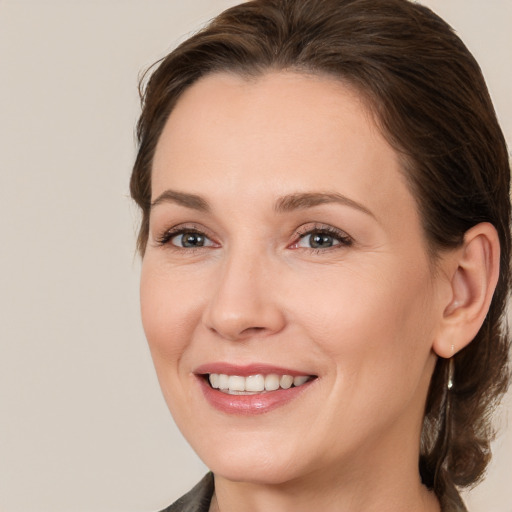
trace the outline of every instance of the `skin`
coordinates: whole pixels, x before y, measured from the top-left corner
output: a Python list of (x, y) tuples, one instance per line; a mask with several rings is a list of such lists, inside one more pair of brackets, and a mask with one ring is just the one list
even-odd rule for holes
[[(216, 497), (211, 509), (255, 511), (270, 510), (382, 511), (439, 510), (438, 500), (421, 485), (418, 470), (420, 432), (428, 386), (437, 357), (433, 349), (446, 322), (446, 311), (453, 299), (454, 256), (442, 257), (435, 267), (429, 259), (416, 205), (401, 173), (398, 156), (381, 135), (357, 92), (332, 79), (285, 72), (271, 72), (251, 81), (231, 74), (213, 74), (192, 85), (177, 103), (160, 138), (153, 163), (152, 201), (168, 190), (197, 195), (210, 205), (208, 211), (170, 199), (158, 201), (151, 210), (149, 239), (142, 265), (141, 300), (143, 323), (164, 397), (182, 433), (215, 475)], [(235, 364), (264, 363), (295, 369), (318, 377), (300, 396), (281, 407), (257, 416), (229, 415), (214, 408), (205, 400), (194, 371), (200, 365), (218, 360)], [(280, 197), (301, 193), (341, 194), (347, 200), (276, 211)], [(179, 234), (161, 244), (162, 236), (176, 226), (205, 233), (206, 247), (182, 248)], [(312, 249), (307, 233), (320, 228), (338, 229), (332, 247)]]

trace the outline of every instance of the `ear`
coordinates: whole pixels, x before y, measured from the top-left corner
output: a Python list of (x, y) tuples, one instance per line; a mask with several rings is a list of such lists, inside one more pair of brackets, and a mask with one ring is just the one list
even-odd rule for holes
[(494, 226), (489, 223), (480, 223), (467, 231), (461, 247), (454, 251), (450, 266), (451, 272), (450, 278), (451, 296), (449, 302), (445, 306), (440, 327), (433, 344), (433, 348), (438, 357), (449, 358), (469, 344), (477, 334), (487, 314), (499, 276), (499, 269), (500, 247), (498, 235)]

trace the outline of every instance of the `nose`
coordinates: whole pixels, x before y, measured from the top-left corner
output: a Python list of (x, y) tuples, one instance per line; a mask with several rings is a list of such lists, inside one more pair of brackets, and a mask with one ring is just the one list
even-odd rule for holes
[(215, 284), (213, 292), (204, 311), (204, 323), (208, 329), (224, 339), (234, 341), (247, 339), (254, 336), (262, 337), (277, 333), (282, 330), (285, 324), (285, 315), (277, 300), (279, 293), (275, 271), (266, 259), (260, 255), (251, 255), (246, 252), (232, 255), (222, 263), (222, 267), (214, 279)]

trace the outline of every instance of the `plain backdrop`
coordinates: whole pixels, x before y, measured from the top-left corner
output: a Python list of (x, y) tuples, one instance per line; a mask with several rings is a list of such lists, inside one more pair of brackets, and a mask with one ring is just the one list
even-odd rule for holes
[[(237, 2), (225, 0), (0, 0), (0, 469), (0, 511), (5, 512), (142, 512), (159, 510), (190, 488), (206, 469), (179, 435), (161, 397), (139, 319), (138, 290), (139, 262), (134, 250), (137, 213), (128, 196), (128, 181), (135, 151), (134, 126), (139, 110), (137, 90), (138, 74), (222, 9)], [(512, 0), (424, 0), (454, 26), (483, 66), (508, 143), (512, 144)], [(494, 461), (485, 482), (468, 497), (471, 512), (512, 512), (512, 398), (500, 410), (501, 436), (494, 445)]]

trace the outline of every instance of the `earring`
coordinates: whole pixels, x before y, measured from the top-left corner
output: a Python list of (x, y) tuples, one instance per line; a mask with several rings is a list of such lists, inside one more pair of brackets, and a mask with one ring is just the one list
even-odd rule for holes
[(437, 487), (440, 476), (441, 468), (445, 460), (448, 453), (448, 446), (449, 446), (452, 433), (452, 421), (451, 414), (452, 402), (455, 398), (452, 392), (451, 392), (454, 386), (454, 362), (455, 346), (451, 344), (451, 349), (452, 355), (448, 361), (447, 377), (443, 403), (440, 417), (439, 436), (437, 443), (440, 449), (440, 456), (437, 461), (434, 474), (434, 487)]
[(454, 361), (453, 357), (449, 359), (448, 368), (448, 372), (447, 389), (450, 390), (453, 388), (454, 382)]

